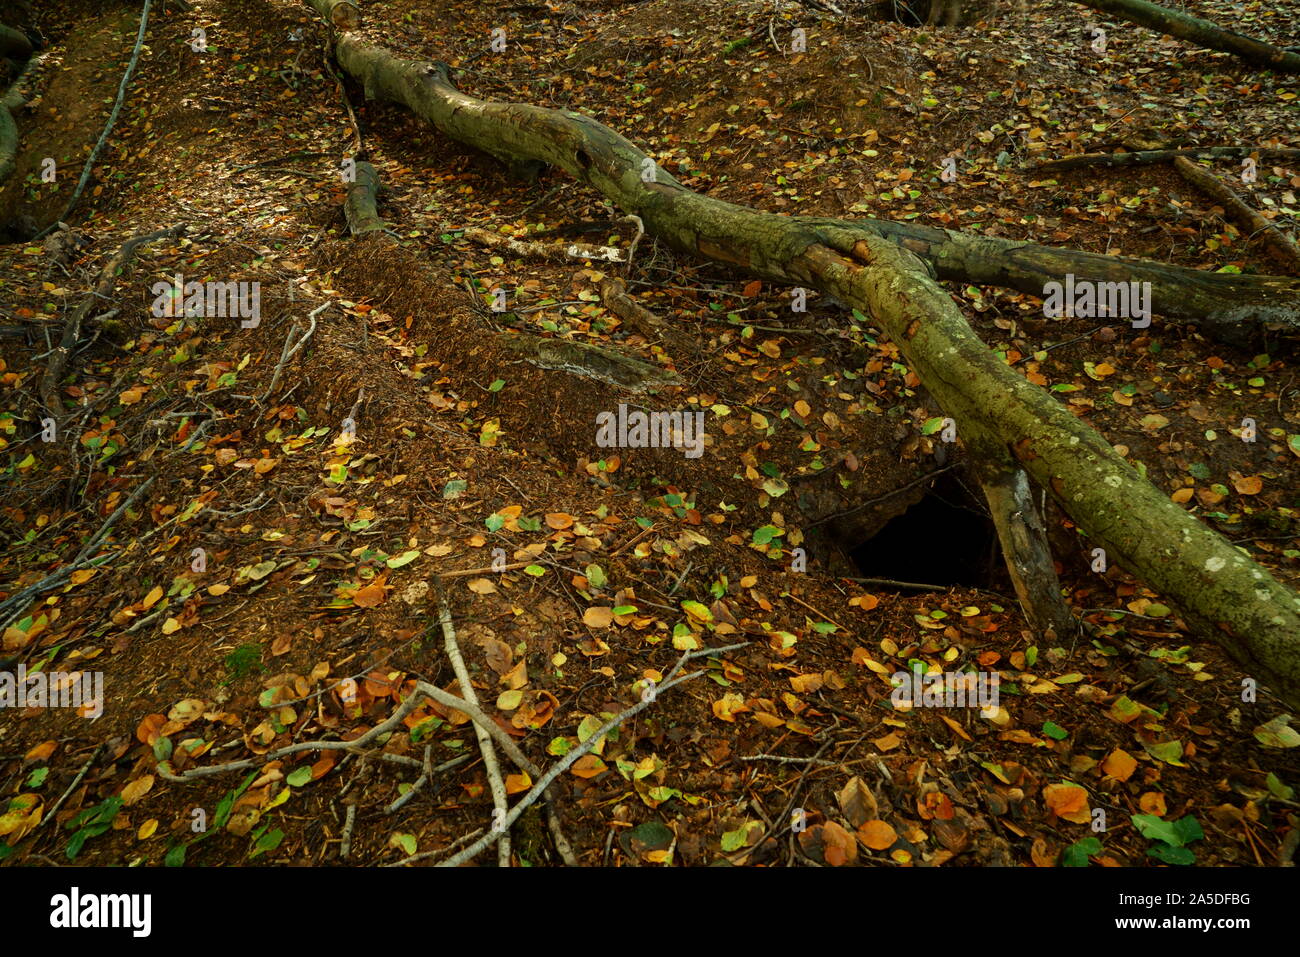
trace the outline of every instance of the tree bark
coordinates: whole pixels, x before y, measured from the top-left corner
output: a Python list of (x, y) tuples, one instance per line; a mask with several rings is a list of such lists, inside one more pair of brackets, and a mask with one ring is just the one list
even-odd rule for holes
[(355, 162), (355, 179), (349, 186), (344, 205), (345, 216), (349, 226), (350, 233), (354, 236), (374, 231), (380, 231), (386, 228), (377, 211), (377, 197), (381, 186), (376, 169), (368, 161)]
[(1278, 72), (1300, 73), (1300, 55), (1258, 40), (1222, 28), (1211, 22), (1141, 0), (1073, 0), (1079, 4), (1205, 48), (1232, 54), (1254, 65)]
[(19, 137), (17, 126), (9, 109), (5, 102), (0, 101), (0, 186), (12, 175), (15, 170)]
[(1034, 502), (1027, 474), (1009, 455), (999, 442), (984, 437), (977, 439), (968, 434), (964, 441), (972, 453), (973, 471), (985, 495), (1016, 594), (1028, 623), (1042, 641), (1054, 643), (1078, 632), (1079, 626), (1063, 597), (1042, 518)]
[(338, 30), (354, 30), (360, 26), (361, 18), (358, 6), (351, 0), (309, 0), (312, 6), (328, 21)]
[[(362, 83), (368, 96), (401, 102), (449, 137), (508, 162), (538, 162), (561, 168), (644, 222), (647, 231), (677, 248), (780, 283), (814, 287), (864, 311), (895, 341), (907, 362), (963, 434), (993, 437), (1011, 460), (1046, 489), (1093, 542), (1160, 593), (1198, 635), (1217, 642), (1256, 677), (1293, 705), (1300, 706), (1300, 598), (1240, 551), (1149, 484), (1098, 434), (1052, 397), (998, 359), (972, 331), (950, 297), (909, 249), (896, 247), (880, 224), (783, 216), (750, 209), (690, 192), (626, 138), (582, 114), (521, 104), (484, 101), (456, 90), (443, 65), (402, 59), (355, 35), (343, 34), (335, 44), (339, 64)], [(1115, 272), (1126, 275), (1126, 263), (1111, 259)]]

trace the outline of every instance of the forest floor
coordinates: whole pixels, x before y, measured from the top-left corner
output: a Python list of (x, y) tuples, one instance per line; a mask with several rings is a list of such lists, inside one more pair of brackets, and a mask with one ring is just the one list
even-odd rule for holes
[[(103, 715), (27, 707), (0, 720), (0, 849), (5, 863), (338, 863), (342, 823), (356, 806), (348, 863), (378, 864), (441, 848), (490, 823), (493, 799), (466, 715), (426, 705), (384, 747), (386, 754), (458, 763), (390, 813), (419, 768), (329, 751), (175, 784), (159, 774), (250, 758), (297, 741), (354, 736), (387, 718), (414, 679), (456, 690), (436, 611), (444, 593), (481, 702), (538, 765), (550, 766), (695, 646), (748, 645), (695, 663), (703, 677), (667, 691), (561, 778), (560, 818), (582, 864), (1161, 865), (1276, 865), (1296, 827), (1297, 739), (1276, 697), (1243, 695), (1242, 672), (1219, 648), (1194, 639), (1158, 596), (1114, 566), (1095, 572), (1089, 542), (1049, 509), (1059, 570), (1086, 631), (1051, 645), (1034, 640), (1000, 569), (977, 490), (935, 426), (942, 413), (870, 321), (823, 297), (792, 313), (789, 291), (684, 258), (646, 237), (626, 263), (534, 263), (465, 240), (466, 228), (628, 246), (635, 231), (603, 200), (550, 171), (530, 182), (347, 84), (391, 233), (348, 239), (338, 161), (357, 152), (343, 93), (323, 58), (328, 37), (308, 7), (290, 0), (191, 0), (192, 12), (156, 8), (126, 105), (72, 221), (84, 242), (0, 245), (0, 599), (63, 566), (149, 476), (155, 479), (106, 539), (112, 559), (31, 603), (2, 634), (10, 668), (103, 672)], [(447, 60), (460, 87), (482, 97), (583, 111), (631, 138), (691, 189), (769, 211), (892, 218), (1217, 270), (1286, 271), (1166, 165), (1035, 175), (1032, 163), (1148, 136), (1187, 145), (1297, 146), (1297, 83), (1126, 25), (1110, 23), (1104, 56), (1089, 48), (1090, 10), (1065, 2), (996, 5), (970, 27), (934, 29), (754, 0), (492, 2), (394, 0), (364, 4), (365, 32), (404, 57)], [(1156, 316), (1150, 328), (1044, 315), (1040, 299), (998, 289), (948, 287), (988, 346), (1098, 429), (1155, 484), (1294, 587), (1300, 586), (1300, 384), (1288, 340), (1238, 350)], [(0, 196), (0, 219), (48, 223), (63, 207), (107, 116), (134, 38), (140, 5), (73, 0), (38, 15), (48, 45), (21, 128), (20, 167)], [(186, 236), (145, 247), (118, 278), (112, 316), (69, 366), (67, 441), (41, 442), (37, 381), (66, 318), (125, 239), (184, 222)], [(520, 331), (618, 348), (676, 375), (652, 397), (520, 360), (500, 337)], [(705, 410), (709, 443), (700, 459), (676, 449), (599, 449), (595, 417), (620, 406)], [(910, 664), (1001, 673), (998, 709), (894, 708), (890, 677)], [(194, 280), (260, 282), (261, 321), (154, 315), (155, 282)], [(1226, 159), (1214, 167), (1257, 208), (1296, 228), (1300, 168), (1261, 164), (1252, 184)], [(604, 308), (597, 286), (610, 275), (683, 336), (647, 337)], [(1290, 44), (1300, 0), (1244, 5), (1239, 30)], [(539, 816), (529, 811), (512, 833), (518, 864), (558, 863)], [(316, 328), (271, 388), (287, 335)], [(853, 576), (918, 582), (929, 590), (863, 584)], [(794, 27), (807, 30), (807, 53), (789, 52)], [(510, 294), (506, 313), (487, 308), (494, 288)], [(960, 158), (954, 183), (939, 177), (946, 156)], [(505, 28), (505, 52), (487, 50), (494, 27)]]

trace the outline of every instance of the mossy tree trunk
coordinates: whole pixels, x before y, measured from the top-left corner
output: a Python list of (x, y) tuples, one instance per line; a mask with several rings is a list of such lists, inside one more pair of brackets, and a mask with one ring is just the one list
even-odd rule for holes
[[(1109, 442), (1053, 398), (996, 357), (976, 335), (921, 259), (880, 224), (775, 215), (701, 196), (684, 187), (630, 141), (591, 118), (575, 112), (480, 100), (455, 89), (441, 64), (402, 59), (354, 34), (339, 35), (335, 52), (340, 65), (363, 85), (367, 96), (400, 102), (451, 138), (513, 164), (542, 164), (559, 167), (643, 221), (647, 232), (684, 251), (772, 281), (818, 289), (862, 310), (896, 342), (906, 361), (957, 426), (958, 435), (991, 447), (1048, 491), (1094, 545), (1161, 594), (1197, 634), (1219, 643), (1254, 676), (1295, 706), (1300, 704), (1300, 597), (1223, 538), (1168, 499), (1113, 450)], [(320, 10), (329, 0), (309, 0)], [(1123, 272), (1119, 261), (1107, 267)]]
[(1300, 73), (1300, 54), (1295, 53), (1223, 28), (1211, 22), (1142, 0), (1073, 0), (1078, 3), (1113, 17), (1135, 23), (1160, 33), (1180, 39), (1200, 47), (1232, 54), (1255, 66), (1279, 72)]

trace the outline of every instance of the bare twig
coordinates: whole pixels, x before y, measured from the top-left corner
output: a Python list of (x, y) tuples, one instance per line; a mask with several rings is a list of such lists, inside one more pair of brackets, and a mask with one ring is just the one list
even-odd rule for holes
[[(462, 699), (467, 703), (477, 707), (478, 703), (470, 675), (460, 651), (450, 611), (444, 596), (440, 593), (438, 597), (439, 613), (439, 623), (444, 636), (444, 650), (457, 677)], [(505, 787), (498, 764), (491, 734), (483, 724), (475, 721), (474, 726), (493, 798), (495, 822), (506, 815), (508, 805)], [(502, 867), (510, 867), (510, 842), (508, 834), (503, 834), (498, 845), (498, 864)]]
[(687, 662), (695, 658), (717, 655), (746, 646), (748, 641), (717, 648), (706, 648), (684, 653), (653, 695), (644, 696), (641, 701), (618, 714), (552, 767), (516, 805), (502, 821), (496, 822), (490, 832), (464, 850), (438, 864), (439, 868), (459, 866), (472, 859), (484, 849), (502, 838), (514, 821), (545, 792), (552, 782), (584, 755), (590, 752), (605, 735), (628, 719), (651, 705), (662, 693), (683, 682), (702, 676), (705, 672), (699, 671), (677, 677), (678, 673)]
[(67, 788), (49, 811), (44, 814), (36, 829), (38, 830), (55, 817), (58, 811), (85, 776), (106, 746), (105, 742), (101, 743), (85, 763)]
[(258, 404), (264, 404), (275, 391), (287, 363), (305, 344), (315, 333), (317, 326), (316, 317), (331, 305), (329, 301), (319, 306), (308, 314), (309, 328), (304, 332), (300, 332), (296, 321), (291, 327), (286, 337), (280, 358), (274, 370), (272, 380)]

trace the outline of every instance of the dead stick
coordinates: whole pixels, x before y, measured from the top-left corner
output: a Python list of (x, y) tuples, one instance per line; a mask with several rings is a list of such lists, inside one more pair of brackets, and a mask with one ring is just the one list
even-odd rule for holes
[[(440, 591), (438, 598), (439, 621), (444, 637), (444, 649), (459, 683), (462, 698), (469, 704), (478, 707), (478, 699), (458, 644), (449, 606)], [(492, 794), (494, 807), (494, 821), (506, 816), (508, 806), (506, 790), (498, 764), (492, 738), (487, 729), (480, 722), (474, 722), (474, 727)], [(509, 868), (510, 864), (510, 838), (508, 833), (502, 835), (498, 848), (498, 866)]]
[(105, 747), (106, 743), (101, 743), (82, 767), (71, 783), (47, 814), (43, 816), (36, 829), (38, 830), (54, 817), (72, 792), (82, 780), (88, 771)]
[(607, 733), (657, 700), (658, 695), (681, 683), (705, 675), (703, 670), (676, 677), (687, 662), (695, 658), (716, 655), (747, 646), (750, 642), (741, 642), (729, 646), (700, 649), (684, 653), (655, 694), (644, 696), (640, 702), (615, 716), (582, 744), (575, 748), (553, 766), (515, 806), (502, 822), (495, 823), (489, 833), (461, 852), (439, 863), (438, 867), (453, 867), (469, 861), (491, 844), (499, 840), (518, 817), (542, 795), (556, 778), (570, 767), (580, 758), (592, 750)]
[(1165, 162), (1179, 156), (1220, 157), (1235, 158), (1253, 156), (1269, 160), (1300, 160), (1300, 149), (1234, 146), (1158, 149), (1137, 149), (1122, 153), (1088, 153), (1042, 162), (1030, 168), (1036, 172), (1052, 172), (1090, 166), (1121, 166)]

